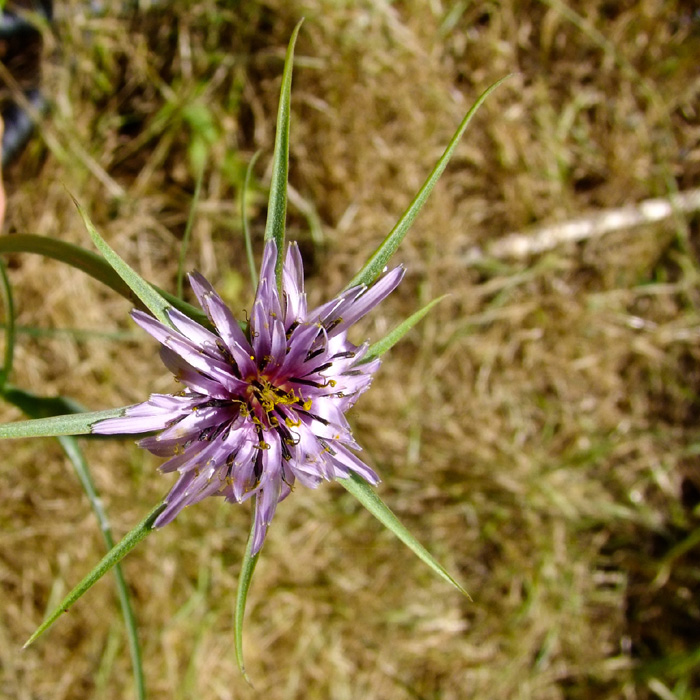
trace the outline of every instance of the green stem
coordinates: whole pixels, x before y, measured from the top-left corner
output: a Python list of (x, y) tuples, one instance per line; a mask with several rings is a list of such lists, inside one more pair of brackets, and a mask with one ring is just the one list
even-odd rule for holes
[(0, 261), (0, 284), (2, 287), (6, 321), (4, 325), (6, 330), (5, 337), (4, 362), (0, 375), (0, 391), (4, 386), (12, 371), (15, 339), (15, 321), (14, 304), (11, 286), (9, 280), (4, 262)]
[(254, 515), (253, 518), (239, 577), (234, 618), (234, 636), (236, 660), (240, 671), (246, 681), (252, 686), (251, 681), (245, 669), (243, 657), (243, 627), (247, 597), (259, 554), (252, 555), (252, 547), (255, 529)]
[(281, 291), (283, 251), (285, 232), (285, 225), (287, 201), (287, 189), (289, 158), (290, 108), (294, 47), (303, 19), (296, 26), (291, 37), (286, 54), (277, 119), (271, 183), (270, 187), (265, 234), (265, 240), (275, 240), (277, 247), (276, 275), (277, 285)]

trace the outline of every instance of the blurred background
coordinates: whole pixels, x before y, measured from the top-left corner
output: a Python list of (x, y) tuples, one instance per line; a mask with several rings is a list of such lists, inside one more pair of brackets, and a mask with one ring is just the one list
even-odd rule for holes
[[(102, 234), (146, 279), (174, 292), (179, 251), (199, 171), (204, 177), (186, 264), (208, 276), (240, 318), (254, 297), (245, 262), (240, 213), (244, 169), (257, 148), (262, 150), (248, 200), (255, 252), (260, 258), (278, 94), (286, 45), (297, 20), (306, 17), (297, 45), (293, 88), (288, 236), (301, 245), (312, 303), (341, 290), (405, 210), (473, 101), (492, 82), (513, 73), (479, 111), (449, 167), (396, 257), (408, 270), (404, 283), (365, 324), (355, 340), (380, 337), (419, 306), (444, 293), (451, 294), (387, 358), (372, 387), (349, 415), (365, 458), (382, 476), (379, 495), (471, 593), (470, 602), (441, 582), (338, 485), (297, 491), (278, 508), (250, 592), (244, 652), (255, 689), (248, 688), (234, 662), (232, 620), (237, 578), (249, 526), (250, 510), (208, 499), (144, 541), (123, 563), (138, 620), (149, 698), (389, 699), (393, 700), (650, 698), (691, 700), (700, 688), (700, 531), (699, 326), (700, 16), (694, 3), (679, 0), (499, 1), (188, 0), (144, 3), (57, 1), (53, 23), (43, 23), (42, 91), (48, 106), (34, 137), (5, 173), (9, 209), (2, 236), (33, 232), (92, 247), (69, 195), (83, 203)], [(131, 664), (112, 576), (105, 577), (40, 641), (23, 653), (21, 646), (46, 613), (101, 557), (105, 548), (87, 499), (59, 446), (52, 438), (0, 443), (0, 697), (24, 699), (133, 698)], [(13, 384), (44, 395), (68, 395), (94, 410), (129, 404), (174, 386), (150, 339), (130, 322), (128, 302), (81, 273), (38, 255), (8, 256), (19, 325)], [(172, 477), (157, 473), (158, 460), (127, 441), (81, 440), (117, 537), (132, 528), (170, 488)], [(18, 419), (20, 411), (4, 406), (2, 421)]]

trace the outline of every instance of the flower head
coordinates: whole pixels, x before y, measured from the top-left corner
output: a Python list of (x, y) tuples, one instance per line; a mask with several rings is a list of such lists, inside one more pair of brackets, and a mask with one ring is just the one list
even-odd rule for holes
[(216, 494), (231, 502), (241, 502), (255, 495), (255, 518), (252, 552), (259, 552), (278, 503), (289, 494), (296, 481), (313, 489), (323, 480), (348, 477), (352, 471), (374, 485), (379, 477), (352, 452), (361, 449), (353, 438), (344, 414), (368, 387), (380, 360), (363, 361), (368, 345), (355, 346), (347, 338), (347, 329), (386, 297), (399, 284), (404, 272), (400, 266), (384, 274), (372, 287), (353, 286), (326, 304), (307, 311), (301, 256), (295, 242), (288, 246), (282, 273), (282, 293), (280, 298), (275, 273), (277, 250), (274, 240), (265, 245), (261, 274), (247, 332), (243, 331), (222, 299), (199, 273), (189, 275), (193, 291), (214, 327), (213, 333), (172, 307), (168, 312), (172, 329), (139, 310), (132, 313), (135, 322), (162, 344), (161, 358), (185, 389), (174, 395), (153, 394), (146, 402), (128, 407), (122, 417), (104, 420), (92, 426), (95, 433), (116, 434), (158, 432), (141, 440), (139, 445), (168, 460), (161, 467), (162, 472), (179, 472), (179, 479), (164, 501), (167, 505), (154, 524), (159, 527), (173, 520), (184, 507)]

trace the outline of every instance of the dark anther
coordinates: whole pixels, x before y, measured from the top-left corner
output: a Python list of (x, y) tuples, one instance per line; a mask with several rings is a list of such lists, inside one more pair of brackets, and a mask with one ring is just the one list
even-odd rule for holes
[(336, 456), (337, 452), (331, 448), (329, 444), (325, 440), (321, 439), (319, 439), (320, 444), (324, 447), (324, 450), (328, 452), (331, 456)]
[(331, 423), (329, 421), (315, 414), (308, 412), (307, 411), (307, 415), (323, 424), (323, 425), (327, 426)]
[(287, 330), (286, 333), (286, 338), (289, 339), (294, 330), (299, 326), (299, 322), (298, 321), (294, 321)]
[(322, 347), (317, 349), (312, 352), (308, 353), (305, 359), (305, 362), (307, 362), (324, 352), (325, 348)]
[(327, 362), (309, 371), (306, 376), (313, 373), (321, 372), (331, 367), (333, 363), (331, 362)]
[(343, 320), (340, 316), (329, 323), (328, 324), (324, 324), (327, 332), (330, 332), (344, 321)]
[(321, 388), (325, 386), (325, 383), (316, 382), (309, 380), (297, 378), (290, 378), (289, 382), (292, 382), (316, 388)]

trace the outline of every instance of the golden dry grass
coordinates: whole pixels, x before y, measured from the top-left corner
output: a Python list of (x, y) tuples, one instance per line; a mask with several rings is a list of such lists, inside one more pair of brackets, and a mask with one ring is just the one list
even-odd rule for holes
[[(135, 13), (111, 9), (98, 18), (72, 0), (58, 7), (57, 37), (48, 37), (45, 90), (54, 105), (41, 133), (9, 173), (9, 212), (4, 235), (29, 231), (89, 245), (68, 192), (82, 201), (109, 242), (150, 280), (174, 290), (178, 251), (194, 187), (193, 162), (208, 148), (209, 158), (188, 263), (209, 277), (239, 314), (251, 301), (237, 207), (245, 165), (257, 148), (264, 149), (251, 215), (258, 253), (264, 226), (264, 197), (284, 48), (297, 18), (307, 16), (299, 39), (292, 100), (291, 184), (298, 195), (290, 207), (288, 232), (303, 245), (310, 295), (317, 301), (339, 289), (397, 220), (477, 94), (506, 73), (515, 73), (478, 114), (451, 165), (397, 257), (408, 266), (407, 280), (363, 328), (374, 339), (431, 297), (452, 294), (389, 357), (351, 417), (369, 460), (384, 477), (379, 494), (471, 592), (473, 603), (450, 591), (337, 486), (297, 491), (279, 508), (253, 582), (246, 631), (246, 655), (256, 691), (247, 688), (233, 661), (232, 608), (250, 512), (211, 500), (194, 507), (140, 545), (124, 562), (138, 617), (150, 698), (492, 699), (693, 698), (699, 681), (697, 396), (700, 380), (697, 216), (615, 233), (520, 261), (467, 259), (468, 250), (513, 232), (699, 185), (700, 121), (698, 116), (700, 23), (691, 3), (655, 0), (570, 6), (548, 2), (340, 2), (306, 0), (235, 3), (194, 0)], [(111, 578), (105, 578), (33, 648), (19, 649), (45, 613), (101, 556), (104, 548), (88, 503), (58, 445), (49, 439), (2, 443), (0, 520), (0, 697), (129, 699), (133, 692), (125, 636)], [(133, 403), (172, 386), (149, 339), (21, 334), (12, 382), (42, 394), (63, 393), (94, 409)], [(20, 324), (41, 329), (133, 330), (127, 302), (65, 266), (26, 254), (9, 260)], [(85, 449), (115, 529), (126, 533), (164, 493), (171, 482), (156, 472), (157, 460), (129, 443), (85, 442)]]

